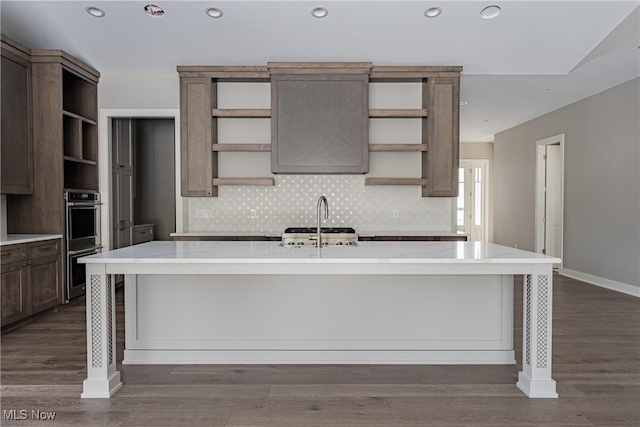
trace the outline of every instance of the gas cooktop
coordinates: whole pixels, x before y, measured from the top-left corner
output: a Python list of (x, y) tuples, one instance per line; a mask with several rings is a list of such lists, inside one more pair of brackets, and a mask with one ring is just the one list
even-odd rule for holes
[[(321, 227), (322, 245), (337, 246), (343, 245), (348, 246), (353, 246), (357, 245), (358, 236), (353, 228), (347, 227)], [(316, 237), (317, 227), (291, 227), (284, 230), (282, 237), (282, 246), (292, 246), (315, 245), (316, 241), (313, 239)]]

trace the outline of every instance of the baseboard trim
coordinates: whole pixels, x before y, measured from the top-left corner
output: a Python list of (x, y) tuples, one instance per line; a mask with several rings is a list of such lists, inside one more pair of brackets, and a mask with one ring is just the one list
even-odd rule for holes
[(635, 286), (615, 281), (584, 273), (565, 268), (562, 268), (559, 274), (571, 278), (578, 280), (597, 286), (629, 295), (640, 298), (640, 288)]
[(261, 350), (137, 350), (125, 349), (123, 365), (148, 364), (404, 364), (516, 364), (514, 350), (484, 350), (480, 351), (472, 350), (450, 351), (381, 351), (371, 350), (361, 351), (295, 350), (291, 351)]

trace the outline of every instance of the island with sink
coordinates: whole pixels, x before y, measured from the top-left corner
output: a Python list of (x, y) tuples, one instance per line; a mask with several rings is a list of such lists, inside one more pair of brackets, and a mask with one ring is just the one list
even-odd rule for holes
[(125, 364), (513, 364), (513, 293), (514, 275), (523, 275), (523, 366), (516, 385), (529, 397), (557, 397), (551, 370), (552, 267), (559, 259), (494, 244), (474, 242), (359, 242), (355, 245), (325, 246), (282, 245), (274, 241), (155, 241), (82, 258), (87, 265), (87, 330), (88, 374), (81, 397), (109, 397), (122, 386), (115, 356), (115, 329), (114, 274), (125, 274)]

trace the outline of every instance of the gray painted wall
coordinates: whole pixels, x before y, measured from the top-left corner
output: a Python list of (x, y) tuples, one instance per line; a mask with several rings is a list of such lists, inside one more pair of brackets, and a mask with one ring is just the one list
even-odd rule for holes
[(172, 240), (169, 234), (175, 231), (176, 218), (175, 203), (175, 162), (174, 119), (135, 119), (135, 179), (136, 193), (134, 201), (134, 224), (141, 224), (154, 223), (154, 240)]
[(640, 109), (640, 79), (636, 78), (630, 81), (495, 135), (494, 152), (494, 242), (533, 251), (535, 247), (535, 159), (536, 141), (559, 134), (565, 133), (565, 158), (564, 251), (564, 268), (635, 286), (640, 286), (640, 133), (639, 125)]

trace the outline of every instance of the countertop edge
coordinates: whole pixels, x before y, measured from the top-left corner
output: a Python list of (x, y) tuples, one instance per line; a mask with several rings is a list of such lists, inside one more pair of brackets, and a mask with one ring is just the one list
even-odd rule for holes
[(50, 240), (61, 239), (64, 237), (60, 234), (43, 235), (37, 234), (32, 235), (24, 234), (8, 234), (0, 237), (0, 247), (5, 246), (28, 243)]

